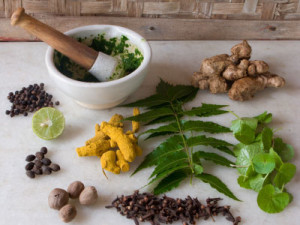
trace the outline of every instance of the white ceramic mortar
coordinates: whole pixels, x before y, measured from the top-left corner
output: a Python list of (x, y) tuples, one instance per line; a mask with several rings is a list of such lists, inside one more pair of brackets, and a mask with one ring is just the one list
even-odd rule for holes
[(113, 37), (119, 37), (124, 34), (129, 40), (132, 43), (138, 47), (143, 55), (144, 59), (140, 66), (135, 71), (124, 77), (116, 80), (96, 83), (82, 82), (69, 78), (61, 73), (55, 66), (53, 58), (54, 54), (54, 49), (48, 46), (45, 59), (47, 68), (50, 76), (54, 81), (59, 89), (63, 91), (67, 95), (73, 99), (79, 104), (84, 107), (94, 109), (104, 109), (113, 107), (125, 101), (128, 96), (137, 90), (143, 81), (148, 71), (149, 64), (151, 59), (151, 50), (149, 45), (143, 37), (131, 30), (122, 27), (110, 25), (90, 25), (76, 28), (65, 32), (66, 35), (83, 38), (92, 35), (95, 37), (99, 34), (105, 33), (106, 37), (110, 38)]

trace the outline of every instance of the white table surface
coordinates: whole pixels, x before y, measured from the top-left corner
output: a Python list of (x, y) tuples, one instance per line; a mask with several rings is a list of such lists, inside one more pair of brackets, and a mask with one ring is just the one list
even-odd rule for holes
[[(84, 207), (75, 202), (79, 214), (71, 224), (99, 225), (128, 224), (134, 224), (134, 222), (123, 217), (114, 209), (105, 209), (104, 206), (108, 204), (118, 195), (131, 193), (145, 184), (153, 168), (146, 169), (130, 178), (130, 173), (136, 168), (146, 154), (150, 152), (162, 139), (151, 140), (147, 141), (140, 140), (140, 144), (144, 150), (143, 156), (139, 157), (132, 163), (130, 172), (118, 175), (114, 175), (108, 172), (108, 180), (102, 175), (100, 162), (97, 157), (81, 158), (77, 156), (75, 148), (83, 145), (86, 140), (94, 135), (94, 125), (110, 118), (113, 114), (118, 113), (127, 116), (131, 115), (131, 109), (125, 108), (113, 108), (108, 110), (96, 111), (82, 108), (58, 90), (48, 76), (44, 60), (47, 45), (43, 43), (0, 43), (0, 94), (1, 98), (0, 105), (0, 149), (1, 153), (0, 162), (0, 224), (6, 225), (63, 224), (58, 217), (58, 212), (48, 207), (48, 195), (53, 188), (66, 188), (73, 181), (80, 180), (86, 185), (94, 185), (97, 189), (100, 197), (97, 203), (92, 206)], [(266, 225), (281, 224), (295, 225), (300, 223), (300, 199), (299, 180), (300, 158), (299, 154), (300, 146), (300, 100), (300, 79), (299, 75), (300, 61), (300, 41), (250, 41), (253, 50), (252, 59), (262, 59), (269, 63), (271, 72), (277, 73), (286, 78), (286, 87), (276, 90), (271, 88), (259, 93), (253, 100), (246, 102), (235, 102), (230, 100), (226, 94), (212, 95), (205, 91), (199, 91), (195, 100), (187, 104), (187, 108), (194, 106), (199, 106), (202, 102), (220, 104), (228, 104), (230, 109), (241, 116), (254, 116), (266, 110), (273, 113), (274, 118), (272, 126), (281, 129), (275, 133), (288, 143), (294, 146), (296, 154), (293, 162), (298, 167), (296, 176), (287, 186), (288, 191), (294, 195), (294, 200), (283, 213), (272, 215), (262, 212), (258, 207), (256, 202), (257, 192), (240, 188), (236, 181), (238, 176), (236, 170), (207, 164), (206, 170), (221, 178), (242, 202), (232, 200), (214, 190), (208, 185), (196, 180), (190, 185), (188, 181), (183, 182), (180, 187), (168, 193), (169, 196), (185, 198), (188, 194), (203, 201), (208, 197), (221, 197), (225, 199), (219, 203), (231, 205), (234, 216), (242, 216), (242, 224), (262, 224)], [(128, 102), (136, 100), (154, 93), (155, 87), (160, 78), (175, 84), (190, 84), (191, 76), (194, 71), (198, 71), (202, 60), (207, 57), (223, 53), (229, 53), (230, 49), (238, 41), (174, 41), (172, 42), (151, 42), (153, 54), (150, 72), (141, 87), (136, 93), (129, 97)], [(39, 138), (32, 132), (31, 125), (32, 113), (27, 117), (19, 116), (11, 118), (5, 114), (5, 110), (10, 108), (10, 104), (6, 97), (9, 92), (21, 89), (25, 85), (44, 82), (47, 92), (53, 94), (55, 100), (59, 100), (61, 104), (58, 108), (65, 114), (66, 126), (63, 135), (56, 140), (46, 141)], [(25, 157), (39, 150), (43, 146), (47, 146), (49, 150), (48, 157), (54, 162), (61, 166), (61, 171), (47, 176), (40, 176), (35, 179), (29, 179), (25, 174)], [(208, 118), (227, 126), (234, 117), (229, 114)], [(216, 222), (200, 220), (198, 224), (232, 224), (221, 216), (215, 218)], [(230, 142), (236, 142), (229, 134), (218, 136)]]

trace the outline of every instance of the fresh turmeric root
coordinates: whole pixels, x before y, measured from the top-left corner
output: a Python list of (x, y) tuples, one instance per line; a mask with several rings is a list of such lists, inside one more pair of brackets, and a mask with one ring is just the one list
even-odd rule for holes
[[(128, 162), (132, 162), (136, 156), (142, 155), (142, 149), (138, 146), (138, 142), (137, 138), (134, 134), (138, 131), (140, 126), (138, 122), (132, 122), (132, 129), (125, 132), (123, 130), (123, 116), (116, 114), (107, 122), (102, 122), (101, 125), (97, 124), (95, 126), (95, 136), (92, 138), (86, 141), (86, 145), (82, 147), (76, 149), (78, 156), (82, 157), (85, 156), (96, 156), (101, 158), (101, 163), (103, 170), (106, 170), (116, 174), (120, 174), (120, 171), (125, 172), (129, 171), (130, 167)], [(140, 111), (136, 108), (134, 108), (133, 113), (134, 116), (138, 115)]]
[(269, 71), (269, 67), (267, 63), (259, 60), (249, 61), (252, 50), (248, 42), (244, 40), (243, 42), (236, 45), (231, 48), (231, 55), (223, 54), (214, 56), (203, 60), (199, 72), (194, 72), (192, 79), (192, 85), (201, 89), (209, 89), (212, 94), (228, 92), (229, 97), (233, 100), (243, 101), (251, 99), (257, 91), (262, 90), (267, 87), (280, 87), (284, 86), (285, 82), (283, 78), (277, 75), (270, 75)]

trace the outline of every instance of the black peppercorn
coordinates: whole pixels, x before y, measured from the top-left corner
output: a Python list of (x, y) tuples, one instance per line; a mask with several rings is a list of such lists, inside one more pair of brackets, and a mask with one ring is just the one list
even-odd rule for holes
[(30, 162), (34, 160), (36, 158), (35, 155), (31, 155), (33, 154), (29, 155), (28, 155), (25, 160), (28, 162)]

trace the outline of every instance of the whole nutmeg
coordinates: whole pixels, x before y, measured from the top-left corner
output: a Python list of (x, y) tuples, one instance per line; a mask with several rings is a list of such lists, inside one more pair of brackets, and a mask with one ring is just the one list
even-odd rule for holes
[(75, 206), (71, 205), (72, 204), (68, 204), (64, 206), (60, 209), (59, 214), (60, 217), (63, 222), (67, 223), (73, 220), (77, 214), (77, 210), (76, 210)]
[(85, 205), (89, 205), (95, 203), (98, 197), (97, 191), (95, 187), (93, 186), (88, 186), (90, 187), (85, 187), (83, 191), (81, 193), (79, 197), (79, 200), (80, 204)]
[(48, 203), (51, 208), (59, 210), (60, 209), (65, 205), (67, 204), (69, 200), (69, 196), (67, 192), (65, 190), (58, 188), (54, 188), (50, 193), (48, 197)]
[(69, 193), (69, 197), (73, 199), (78, 198), (80, 194), (84, 189), (84, 184), (82, 182), (78, 181), (75, 181), (69, 185), (67, 191)]

